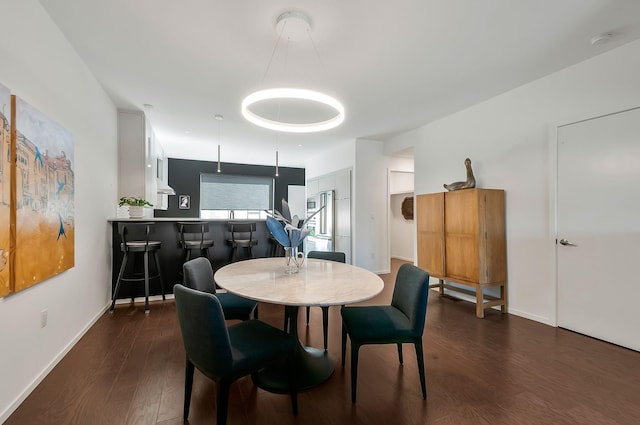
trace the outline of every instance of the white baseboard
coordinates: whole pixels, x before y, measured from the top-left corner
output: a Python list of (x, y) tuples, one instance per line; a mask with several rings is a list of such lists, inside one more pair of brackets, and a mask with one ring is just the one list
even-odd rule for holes
[[(527, 319), (535, 321), (553, 327), (557, 327), (555, 323), (551, 319), (508, 307), (507, 308), (507, 313)], [(475, 304), (476, 301), (474, 297), (461, 293), (454, 291), (449, 291), (445, 288), (445, 294), (448, 294), (458, 299), (469, 302)], [(500, 306), (493, 306), (492, 309), (500, 311)], [(430, 289), (439, 293), (439, 290), (436, 286)]]
[(0, 424), (5, 422), (9, 417), (22, 403), (29, 395), (42, 381), (50, 372), (54, 368), (85, 334), (99, 319), (107, 310), (110, 306), (110, 301), (106, 306), (95, 315), (80, 331), (51, 361), (40, 373), (16, 398), (4, 411), (0, 413)]
[(554, 327), (557, 327), (553, 320), (549, 318), (536, 315), (523, 311), (515, 309), (508, 308), (508, 312), (511, 314), (531, 320), (547, 325)]
[[(132, 299), (128, 298), (124, 298), (126, 299), (117, 299), (116, 301), (116, 305), (125, 304), (130, 304)], [(162, 301), (162, 296), (160, 295), (151, 295), (153, 296), (149, 296), (149, 301)], [(134, 303), (140, 303), (145, 301), (144, 297), (135, 297), (134, 299)], [(165, 298), (168, 299), (174, 299), (174, 295), (172, 293), (170, 294), (165, 294)], [(109, 305), (110, 307), (110, 302)]]

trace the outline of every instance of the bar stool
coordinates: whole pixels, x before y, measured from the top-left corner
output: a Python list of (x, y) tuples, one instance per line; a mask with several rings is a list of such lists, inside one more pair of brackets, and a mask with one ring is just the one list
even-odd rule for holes
[[(180, 245), (184, 252), (184, 263), (188, 261), (192, 258), (203, 257), (209, 259), (209, 254), (208, 249), (214, 247), (214, 241), (211, 239), (205, 239), (205, 234), (209, 233), (209, 222), (199, 221), (197, 222), (178, 222), (180, 237)], [(192, 250), (197, 250), (197, 256), (192, 256)]]
[(249, 258), (254, 258), (252, 248), (258, 244), (258, 240), (254, 238), (253, 233), (256, 232), (256, 222), (228, 222), (228, 229), (231, 235), (231, 239), (227, 239), (228, 244), (232, 246), (231, 262), (235, 262), (238, 248), (247, 248)]
[[(149, 280), (159, 278), (161, 289), (163, 302), (165, 299), (164, 286), (160, 270), (160, 265), (158, 257), (158, 252), (161, 247), (161, 241), (148, 240), (154, 224), (153, 222), (118, 222), (118, 230), (121, 240), (120, 248), (124, 255), (113, 294), (110, 312), (114, 310), (118, 292), (123, 281), (128, 282), (144, 281), (145, 289), (145, 313), (149, 313)], [(136, 265), (134, 260), (142, 254), (144, 267), (142, 272), (134, 272), (130, 275), (125, 276), (125, 272), (130, 256)], [(153, 253), (153, 257), (155, 265), (156, 275), (149, 275), (149, 253)]]
[(284, 248), (270, 233), (269, 238), (270, 247), (269, 256), (272, 257), (280, 257), (284, 256)]

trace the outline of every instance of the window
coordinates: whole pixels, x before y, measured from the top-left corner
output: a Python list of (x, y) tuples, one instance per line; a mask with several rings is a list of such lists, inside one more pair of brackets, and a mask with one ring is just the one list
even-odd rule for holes
[(265, 210), (273, 211), (274, 185), (273, 177), (207, 174), (206, 174), (200, 174), (200, 217), (211, 219), (266, 219)]

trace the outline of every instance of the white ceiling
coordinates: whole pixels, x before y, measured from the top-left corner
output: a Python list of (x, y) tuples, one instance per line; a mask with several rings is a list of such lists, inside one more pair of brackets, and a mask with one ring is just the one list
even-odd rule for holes
[[(39, 0), (119, 108), (143, 110), (143, 104), (152, 104), (151, 124), (168, 157), (216, 160), (219, 130), (223, 162), (273, 164), (277, 145), (282, 166), (303, 166), (306, 159), (335, 144), (359, 138), (385, 140), (394, 134), (415, 128), (640, 37), (640, 1), (629, 0), (182, 0)], [(240, 114), (241, 99), (257, 89), (282, 85), (286, 81), (288, 85), (326, 92), (341, 100), (347, 110), (344, 125), (322, 133), (295, 134), (276, 133), (250, 124)], [(270, 66), (270, 58), (279, 37), (275, 29), (276, 18), (288, 9), (305, 12), (312, 20), (311, 41), (291, 42), (285, 65), (285, 48), (278, 49)], [(593, 46), (589, 41), (594, 35), (611, 31), (615, 35), (609, 42)], [(214, 114), (224, 115), (219, 129)]]

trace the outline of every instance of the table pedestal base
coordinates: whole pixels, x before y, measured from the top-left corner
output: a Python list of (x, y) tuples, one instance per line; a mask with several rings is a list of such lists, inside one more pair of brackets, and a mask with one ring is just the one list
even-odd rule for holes
[[(310, 347), (306, 347), (298, 343), (297, 351), (295, 361), (295, 382), (296, 390), (299, 392), (311, 389), (325, 382), (332, 374), (334, 370), (334, 363), (327, 351)], [(285, 360), (283, 360), (275, 365), (264, 369), (254, 376), (254, 381), (257, 386), (265, 390), (276, 393), (290, 393), (290, 364)], [(297, 327), (298, 306), (285, 306), (285, 320), (286, 326), (291, 335), (298, 338)]]
[[(297, 392), (305, 391), (315, 387), (325, 382), (332, 374), (334, 370), (334, 366), (333, 361), (327, 352), (323, 350), (310, 347), (304, 347), (300, 345), (298, 351), (296, 358), (295, 373), (295, 384)], [(289, 371), (290, 366), (287, 361), (283, 361), (272, 367), (263, 370), (258, 373), (254, 380), (257, 386), (267, 391), (277, 393), (290, 393)]]

